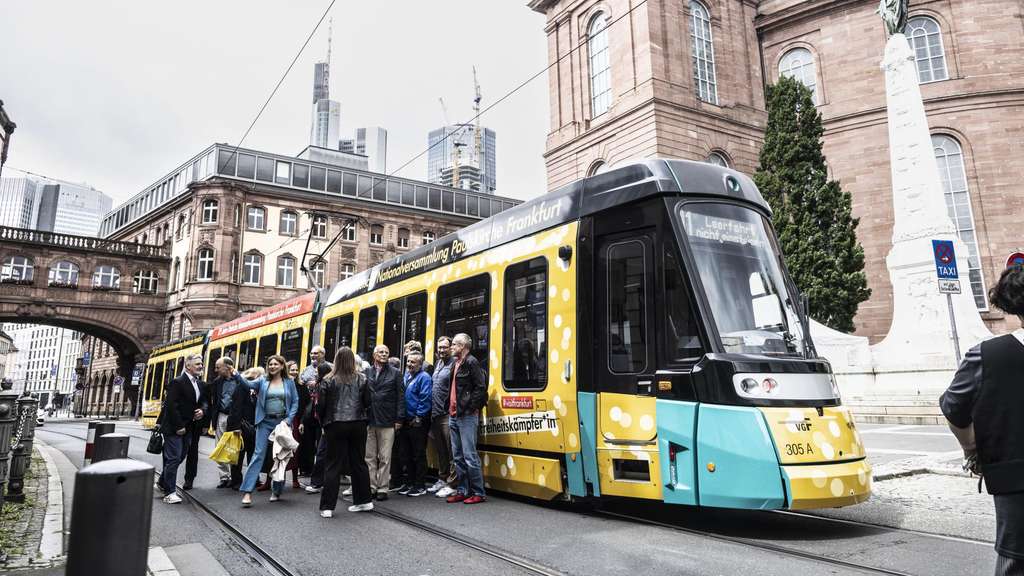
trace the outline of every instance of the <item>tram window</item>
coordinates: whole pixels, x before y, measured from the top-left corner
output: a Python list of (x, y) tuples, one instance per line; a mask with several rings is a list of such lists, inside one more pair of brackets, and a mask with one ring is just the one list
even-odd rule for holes
[(172, 381), (178, 374), (175, 370), (175, 359), (171, 359), (164, 362), (164, 373), (163, 384), (162, 389), (167, 389)]
[(353, 314), (346, 314), (346, 315), (328, 320), (325, 327), (324, 342), (324, 346), (327, 359), (332, 362), (338, 348), (345, 346), (351, 346), (351, 338), (353, 322)]
[(608, 366), (611, 373), (623, 374), (640, 373), (646, 369), (648, 344), (645, 307), (646, 281), (645, 247), (641, 241), (631, 240), (610, 245), (607, 249), (608, 323)]
[(546, 328), (547, 324), (547, 260), (541, 257), (511, 266), (505, 271), (504, 354), (504, 371), (503, 384), (506, 389), (543, 389), (547, 382), (546, 362), (547, 350)]
[(692, 302), (674, 246), (666, 243), (664, 254), (664, 307), (665, 329), (663, 333), (663, 342), (664, 358), (671, 362), (691, 362), (699, 358), (703, 353), (703, 347), (700, 340), (699, 330)]
[(164, 367), (164, 363), (157, 363), (151, 367), (153, 372), (150, 385), (148, 398), (152, 400), (158, 400), (161, 398), (163, 389)]
[(491, 281), (489, 274), (485, 274), (443, 286), (438, 289), (437, 306), (436, 338), (443, 335), (452, 337), (459, 333), (467, 333), (473, 340), (472, 353), (486, 371), (488, 364), (489, 338), (490, 329), (489, 318), (489, 296)]
[(288, 361), (294, 361), (301, 364), (302, 360), (302, 337), (303, 331), (301, 327), (284, 332), (281, 336), (280, 354)]
[(216, 362), (221, 358), (221, 349), (211, 349), (209, 352), (209, 358), (207, 364), (207, 382), (209, 383), (213, 381), (216, 376)]
[(233, 344), (225, 347), (223, 354), (225, 357), (229, 357), (236, 361), (236, 367), (237, 365), (237, 345)]
[(404, 351), (404, 344), (412, 340), (419, 341), (422, 345), (425, 332), (426, 291), (394, 300), (387, 303), (385, 310), (384, 344), (388, 346), (392, 356), (401, 356)]
[(179, 357), (175, 362), (175, 368), (172, 375), (172, 379), (184, 373), (184, 357)]
[(376, 306), (359, 311), (359, 315), (358, 348), (357, 352), (364, 361), (369, 362), (373, 362), (373, 351), (377, 344), (378, 308)]
[(259, 339), (258, 356), (257, 366), (264, 366), (269, 357), (277, 353), (278, 341), (278, 336), (276, 333), (264, 336)]
[(236, 370), (243, 371), (253, 366), (256, 358), (256, 339), (254, 338), (242, 342), (239, 346), (239, 353), (236, 362)]

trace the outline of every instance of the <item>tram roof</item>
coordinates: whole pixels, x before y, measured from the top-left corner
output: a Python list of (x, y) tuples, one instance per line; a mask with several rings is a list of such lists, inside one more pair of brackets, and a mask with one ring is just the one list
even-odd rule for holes
[(740, 172), (708, 163), (657, 158), (637, 161), (600, 174), (578, 180), (553, 191), (447, 235), (434, 242), (378, 264), (335, 285), (326, 301), (327, 306), (447, 264), (483, 251), (580, 218), (653, 197), (671, 195), (741, 200), (771, 212), (751, 178)]
[(204, 331), (181, 338), (175, 339), (155, 347), (150, 352), (150, 358), (171, 352), (177, 351), (194, 346), (204, 344), (207, 333), (208, 332)]

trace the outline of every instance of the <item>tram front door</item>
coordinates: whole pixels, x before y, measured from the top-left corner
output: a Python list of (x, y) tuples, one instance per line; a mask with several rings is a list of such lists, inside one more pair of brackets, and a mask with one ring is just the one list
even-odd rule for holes
[(597, 395), (595, 444), (601, 494), (661, 499), (659, 456), (657, 438), (655, 380), (656, 367), (655, 332), (655, 228), (640, 228), (598, 237), (596, 242), (595, 291), (595, 344), (593, 373)]

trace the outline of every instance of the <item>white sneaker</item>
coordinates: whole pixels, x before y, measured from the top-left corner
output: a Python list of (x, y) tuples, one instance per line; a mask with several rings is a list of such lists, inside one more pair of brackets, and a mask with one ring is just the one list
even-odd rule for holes
[(347, 489), (342, 492), (343, 497), (344, 496), (351, 496), (352, 494), (352, 489), (350, 488)]
[(348, 511), (353, 512), (360, 512), (369, 511), (373, 510), (374, 506), (372, 502), (358, 505), (353, 505), (348, 507)]
[(440, 498), (446, 498), (457, 491), (449, 486), (445, 485), (445, 486), (436, 491), (436, 496)]
[(323, 518), (332, 518), (333, 516), (333, 511), (331, 510), (321, 510), (319, 515)]
[(435, 493), (446, 485), (445, 481), (438, 479), (434, 484), (427, 488), (427, 492), (431, 493)]
[(175, 492), (166, 496), (162, 499), (164, 503), (169, 504), (174, 504), (181, 503), (182, 499)]
[(310, 485), (306, 485), (304, 489), (306, 493), (313, 494), (319, 493), (323, 490), (322, 489), (321, 487), (317, 487)]

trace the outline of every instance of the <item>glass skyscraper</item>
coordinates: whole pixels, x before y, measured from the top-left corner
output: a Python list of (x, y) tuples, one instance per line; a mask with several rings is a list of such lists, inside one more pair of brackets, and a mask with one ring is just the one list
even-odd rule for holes
[[(492, 129), (482, 128), (480, 158), (476, 158), (475, 141), (476, 126), (469, 124), (448, 125), (428, 133), (428, 171), (427, 178), (429, 182), (493, 193), (496, 189), (496, 134)], [(460, 167), (459, 182), (453, 182), (456, 153), (458, 147), (458, 163)], [(461, 167), (468, 167), (472, 169), (463, 171)]]

